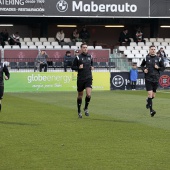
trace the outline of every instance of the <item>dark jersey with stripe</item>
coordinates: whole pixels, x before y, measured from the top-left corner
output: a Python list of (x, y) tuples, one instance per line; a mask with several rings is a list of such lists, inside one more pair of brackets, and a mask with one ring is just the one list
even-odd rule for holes
[[(164, 62), (162, 58), (155, 55), (156, 56), (147, 55), (143, 60), (141, 64), (141, 68), (144, 72), (144, 69), (148, 69), (148, 73), (145, 73), (145, 79), (148, 81), (154, 82), (158, 82), (159, 80), (160, 75), (160, 71), (164, 71), (165, 69)], [(155, 64), (160, 68), (157, 69), (155, 68)]]
[[(73, 62), (72, 69), (73, 70), (74, 70), (78, 71), (78, 75), (77, 79), (80, 80), (92, 79), (92, 73), (91, 68), (93, 65), (93, 59), (91, 55), (83, 53), (82, 53), (76, 57)], [(83, 68), (81, 69), (79, 69), (79, 67), (82, 63), (83, 64)]]

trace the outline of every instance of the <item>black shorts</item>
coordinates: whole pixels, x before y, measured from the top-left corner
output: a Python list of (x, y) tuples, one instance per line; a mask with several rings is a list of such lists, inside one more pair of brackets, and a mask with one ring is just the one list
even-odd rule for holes
[(158, 82), (152, 82), (145, 80), (145, 83), (146, 91), (152, 91), (156, 93), (156, 90), (158, 86)]
[(80, 92), (81, 92), (88, 87), (91, 88), (92, 88), (92, 79), (87, 79), (85, 80), (77, 80), (77, 91)]

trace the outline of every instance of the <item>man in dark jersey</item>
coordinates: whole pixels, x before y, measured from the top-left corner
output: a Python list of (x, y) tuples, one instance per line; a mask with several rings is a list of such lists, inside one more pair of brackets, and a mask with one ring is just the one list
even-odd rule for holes
[[(10, 75), (10, 74), (6, 65), (5, 64), (0, 62), (0, 112), (2, 107), (1, 105), (1, 101), (3, 97), (4, 91), (4, 79), (7, 80), (9, 79)], [(5, 72), (5, 76), (4, 74)]]
[(155, 46), (150, 46), (149, 49), (149, 53), (143, 60), (141, 64), (141, 68), (145, 74), (145, 83), (146, 89), (148, 93), (148, 95), (146, 107), (148, 109), (150, 109), (150, 114), (152, 118), (156, 113), (156, 112), (152, 107), (152, 101), (153, 99), (156, 95), (156, 88), (157, 90), (160, 75), (160, 71), (164, 71), (165, 69), (164, 62), (162, 58), (157, 56), (156, 54), (156, 50)]
[(92, 84), (92, 70), (94, 69), (93, 64), (93, 60), (92, 56), (88, 54), (88, 47), (86, 43), (82, 43), (81, 46), (81, 53), (77, 56), (76, 57), (73, 62), (72, 69), (77, 71), (78, 72), (77, 79), (77, 87), (78, 95), (77, 99), (78, 117), (81, 118), (82, 118), (81, 107), (83, 95), (84, 88), (86, 90), (85, 105), (84, 109), (85, 115), (85, 116), (89, 116), (88, 106), (91, 98)]

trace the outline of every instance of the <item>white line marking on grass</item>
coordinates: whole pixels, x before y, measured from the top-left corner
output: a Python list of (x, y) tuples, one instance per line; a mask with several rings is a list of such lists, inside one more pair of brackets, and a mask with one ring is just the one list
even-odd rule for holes
[(170, 93), (170, 92), (168, 92), (158, 91), (156, 92), (165, 93)]

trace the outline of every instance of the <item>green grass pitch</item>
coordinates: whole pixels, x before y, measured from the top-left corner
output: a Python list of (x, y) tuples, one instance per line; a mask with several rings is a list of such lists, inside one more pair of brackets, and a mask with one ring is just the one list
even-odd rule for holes
[[(158, 113), (151, 119), (149, 112), (145, 107), (146, 91), (107, 91), (99, 92), (93, 91), (91, 101), (89, 106), (90, 116), (86, 118), (83, 113), (83, 119), (78, 119), (76, 105), (77, 92), (21, 93), (5, 93), (2, 103), (3, 107), (0, 113), (0, 170), (170, 170), (170, 91), (161, 91), (157, 93), (157, 97), (153, 100), (154, 108)], [(82, 107), (84, 107), (84, 99)]]

